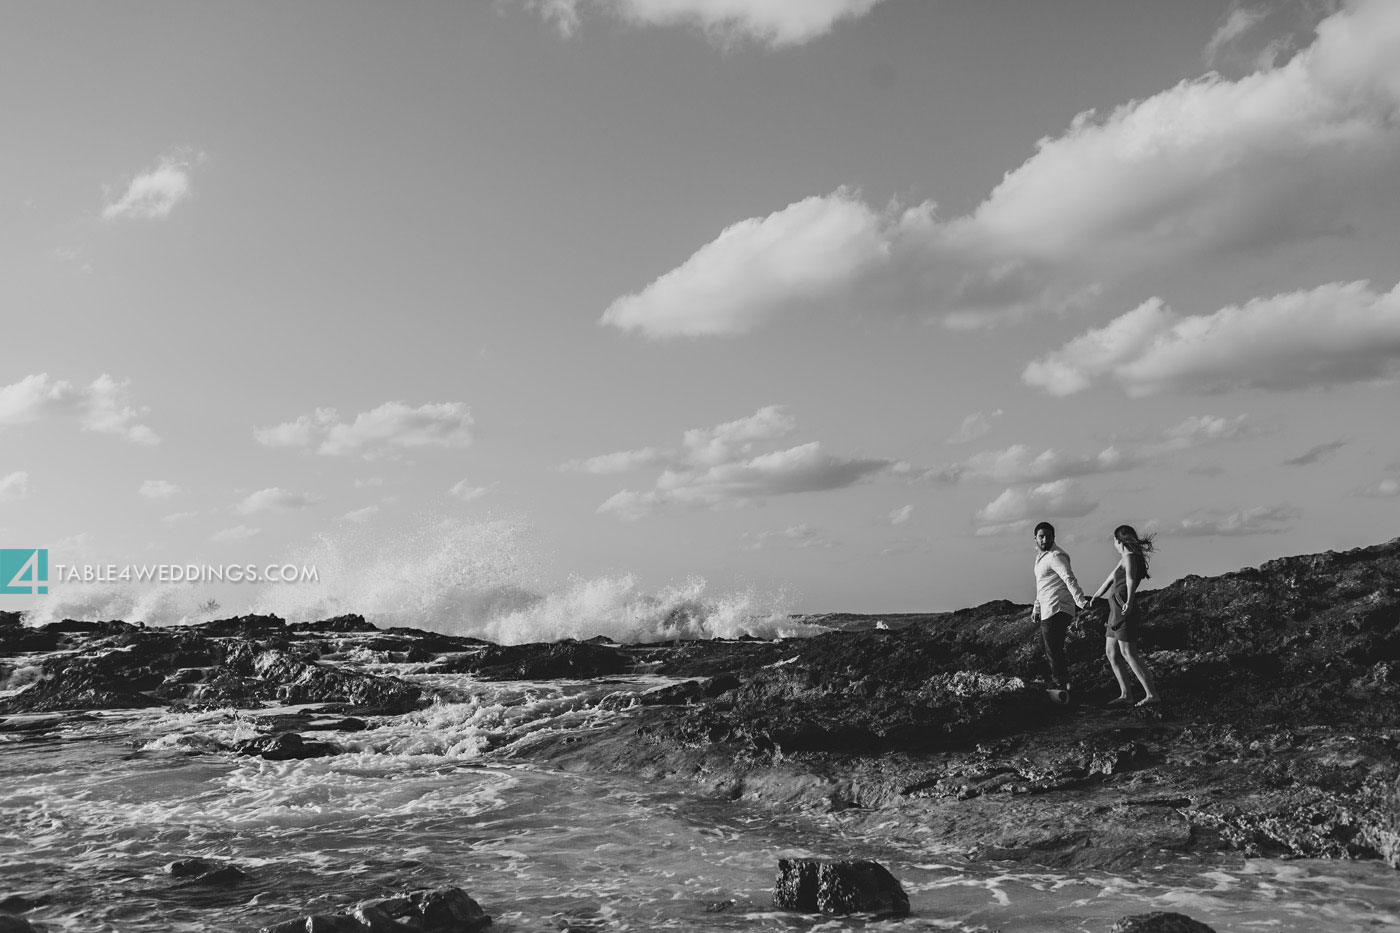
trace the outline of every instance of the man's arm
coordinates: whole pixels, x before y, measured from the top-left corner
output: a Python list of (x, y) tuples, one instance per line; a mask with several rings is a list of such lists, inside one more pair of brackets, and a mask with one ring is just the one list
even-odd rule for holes
[(1062, 552), (1051, 555), (1052, 567), (1062, 578), (1077, 606), (1082, 608), (1087, 607), (1089, 601), (1086, 597), (1072, 570), (1068, 554)]

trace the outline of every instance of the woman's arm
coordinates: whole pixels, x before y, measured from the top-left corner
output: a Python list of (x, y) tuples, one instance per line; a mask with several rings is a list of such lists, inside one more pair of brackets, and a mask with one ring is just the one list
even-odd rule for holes
[(1113, 585), (1116, 572), (1116, 564), (1115, 570), (1110, 572), (1103, 583), (1093, 594), (1090, 598), (1090, 600), (1101, 598), (1109, 592)]

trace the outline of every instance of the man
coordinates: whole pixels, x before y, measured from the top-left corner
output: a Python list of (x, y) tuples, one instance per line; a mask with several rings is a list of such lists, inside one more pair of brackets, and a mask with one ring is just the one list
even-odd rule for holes
[(1057, 699), (1067, 702), (1070, 685), (1064, 646), (1068, 629), (1075, 617), (1077, 608), (1088, 608), (1089, 602), (1072, 571), (1069, 555), (1055, 544), (1055, 529), (1049, 522), (1040, 522), (1034, 529), (1037, 552), (1035, 559), (1036, 598), (1032, 605), (1032, 622), (1039, 625), (1044, 649), (1051, 669), (1053, 686), (1067, 692)]

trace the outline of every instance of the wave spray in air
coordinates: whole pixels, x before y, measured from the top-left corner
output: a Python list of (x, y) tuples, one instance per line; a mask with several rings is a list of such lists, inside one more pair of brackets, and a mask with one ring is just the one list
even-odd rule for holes
[(649, 593), (632, 573), (592, 577), (572, 576), (561, 584), (543, 583), (527, 524), (511, 521), (473, 522), (433, 518), (398, 532), (364, 529), (324, 534), (286, 556), (290, 563), (316, 567), (317, 581), (259, 586), (248, 598), (236, 587), (220, 606), (200, 605), (205, 594), (187, 586), (60, 586), (28, 616), (31, 625), (65, 618), (122, 619), (157, 625), (195, 623), (246, 612), (276, 614), (295, 624), (356, 612), (380, 627), (405, 626), (511, 644), (603, 635), (620, 642), (751, 636), (769, 638), (812, 634), (818, 629), (789, 619), (786, 596), (748, 590), (714, 595), (699, 575)]

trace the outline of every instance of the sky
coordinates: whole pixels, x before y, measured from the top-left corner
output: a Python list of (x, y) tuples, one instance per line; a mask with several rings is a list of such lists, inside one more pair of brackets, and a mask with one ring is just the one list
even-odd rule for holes
[[(1392, 539), (1400, 525), (1400, 203), (1400, 3), (1305, 0), (497, 0), (487, 3), (6, 2), (0, 40), (0, 316), (0, 545), (48, 548), (52, 563), (264, 564), (321, 555), (321, 589), (353, 601), (373, 577), (396, 576), (400, 591), (453, 585), (499, 592), (759, 593), (793, 611), (915, 612), (1031, 598), (1032, 525), (1048, 519), (1090, 588), (1113, 568), (1112, 529), (1122, 522), (1158, 534), (1153, 583)], [(0, 596), (0, 607), (118, 613), (79, 585), (55, 580), (49, 597)], [(169, 599), (251, 605), (248, 586), (179, 586)]]

